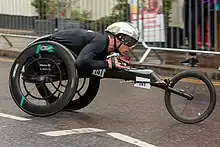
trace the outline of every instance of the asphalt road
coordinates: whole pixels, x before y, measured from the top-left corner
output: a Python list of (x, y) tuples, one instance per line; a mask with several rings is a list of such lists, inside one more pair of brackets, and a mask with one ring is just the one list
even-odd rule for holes
[[(134, 88), (132, 84), (120, 84), (120, 80), (102, 80), (101, 86), (98, 94), (95, 100), (87, 107), (77, 112), (67, 112), (63, 111), (53, 116), (42, 118), (33, 117), (25, 113), (18, 108), (13, 101), (9, 93), (8, 86), (8, 74), (12, 62), (0, 62), (0, 93), (1, 97), (0, 108), (0, 147), (22, 147), (26, 146), (31, 147), (43, 147), (47, 146), (54, 147), (121, 147), (134, 147), (138, 146), (143, 147), (152, 147), (156, 146), (171, 147), (220, 147), (220, 116), (219, 118), (220, 109), (218, 100), (215, 109), (211, 116), (201, 123), (191, 125), (183, 124), (172, 118), (172, 117), (168, 112), (164, 104), (164, 95), (163, 91), (156, 88), (152, 88), (149, 90)], [(207, 93), (204, 88), (200, 88), (197, 85), (197, 92), (199, 92), (199, 99), (205, 99)], [(220, 87), (216, 86), (217, 94), (217, 101), (220, 93)], [(193, 109), (198, 108), (198, 104), (195, 104)], [(193, 84), (191, 83), (182, 83), (182, 85)], [(52, 132), (54, 131), (62, 131), (60, 132)]]

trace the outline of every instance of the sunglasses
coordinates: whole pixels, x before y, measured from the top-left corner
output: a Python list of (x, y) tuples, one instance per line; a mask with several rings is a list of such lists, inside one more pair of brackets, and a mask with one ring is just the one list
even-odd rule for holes
[(123, 44), (131, 48), (135, 46), (137, 46), (135, 45), (139, 42), (134, 39), (125, 35), (121, 35), (119, 36), (118, 37), (118, 38), (122, 44)]

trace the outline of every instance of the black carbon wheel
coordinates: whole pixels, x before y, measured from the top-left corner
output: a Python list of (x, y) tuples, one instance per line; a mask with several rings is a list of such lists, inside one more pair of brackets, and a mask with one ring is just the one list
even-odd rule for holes
[(93, 78), (90, 78), (88, 87), (86, 91), (83, 95), (80, 94), (80, 90), (77, 90), (76, 94), (78, 94), (79, 98), (75, 100), (73, 98), (70, 102), (65, 108), (65, 109), (78, 110), (83, 108), (90, 104), (94, 99), (96, 96), (98, 92), (100, 84), (100, 79), (95, 77), (91, 77)]
[[(72, 110), (78, 110), (83, 108), (90, 104), (96, 96), (98, 92), (100, 84), (100, 79), (96, 77), (93, 77), (89, 78), (79, 78), (83, 80), (81, 84), (83, 85), (78, 84), (78, 89), (77, 87), (76, 96), (77, 94), (79, 98), (75, 99), (73, 97), (69, 104), (65, 107), (65, 109)], [(37, 86), (39, 93), (44, 97), (50, 96), (50, 98), (48, 98), (48, 103), (51, 103), (57, 99), (59, 98), (50, 94), (52, 93), (49, 88), (49, 87), (45, 85), (40, 85), (42, 86)], [(81, 90), (83, 89), (86, 84), (86, 80), (89, 80), (87, 87), (85, 91), (85, 93), (81, 94)]]
[[(11, 95), (14, 101), (19, 107), (20, 109), (29, 114), (35, 116), (47, 116), (55, 114), (62, 110), (71, 100), (75, 93), (77, 89), (78, 83), (78, 76), (77, 71), (74, 65), (75, 58), (74, 57), (67, 48), (60, 44), (52, 41), (42, 41), (31, 45), (20, 54), (14, 62), (11, 68), (9, 79), (9, 87)], [(50, 83), (54, 81), (60, 81), (64, 79), (68, 81), (66, 89), (61, 97), (53, 102), (52, 103), (48, 103), (44, 106), (39, 105), (35, 104), (28, 100), (27, 96), (31, 96), (33, 99), (33, 95), (28, 92), (24, 94), (21, 89), (20, 78), (21, 76), (24, 83), (25, 82), (32, 83), (39, 86), (45, 83)], [(51, 58), (44, 57), (44, 54), (47, 54), (55, 56), (61, 60), (65, 69), (65, 74), (57, 63)], [(45, 100), (50, 97), (44, 97), (40, 98), (34, 97), (36, 99), (40, 99)], [(57, 68), (51, 68), (55, 66)]]

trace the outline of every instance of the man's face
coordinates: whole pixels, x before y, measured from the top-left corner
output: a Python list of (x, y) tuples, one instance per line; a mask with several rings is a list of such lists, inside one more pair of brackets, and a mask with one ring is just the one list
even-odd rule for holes
[[(117, 38), (116, 43), (118, 48), (119, 44), (120, 46), (118, 49), (121, 55), (125, 56), (125, 54), (126, 56), (129, 50), (129, 47), (125, 45), (124, 44), (120, 45), (121, 43)], [(109, 45), (110, 50), (113, 51), (114, 49), (114, 39), (112, 38), (110, 38)]]
[(120, 49), (118, 49), (121, 55), (126, 56), (129, 50), (129, 47), (123, 44), (118, 48)]

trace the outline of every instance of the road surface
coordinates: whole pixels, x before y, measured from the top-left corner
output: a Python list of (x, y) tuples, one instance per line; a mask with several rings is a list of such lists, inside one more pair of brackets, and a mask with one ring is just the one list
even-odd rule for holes
[[(0, 139), (0, 147), (22, 147), (26, 146), (31, 147), (109, 147), (153, 147), (157, 146), (170, 147), (220, 147), (220, 109), (218, 101), (215, 109), (211, 116), (201, 123), (192, 125), (183, 124), (171, 117), (164, 104), (164, 95), (163, 91), (156, 88), (152, 88), (148, 91), (143, 89), (134, 88), (132, 84), (120, 84), (120, 80), (102, 80), (100, 89), (96, 98), (88, 107), (76, 112), (69, 112), (63, 111), (53, 116), (41, 118), (31, 116), (23, 112), (16, 106), (11, 97), (8, 88), (8, 73), (12, 64), (11, 62), (1, 60), (0, 65), (0, 93), (1, 97), (0, 108), (0, 130), (1, 134)], [(200, 99), (206, 98), (207, 92), (202, 90), (196, 90), (200, 92)], [(218, 100), (220, 91), (219, 85), (216, 86)]]

